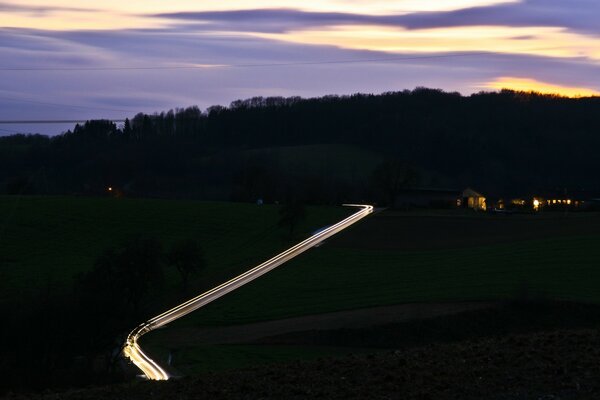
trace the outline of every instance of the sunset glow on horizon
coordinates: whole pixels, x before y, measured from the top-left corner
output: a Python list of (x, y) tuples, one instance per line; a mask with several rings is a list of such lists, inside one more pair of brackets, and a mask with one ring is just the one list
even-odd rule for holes
[(571, 87), (542, 82), (533, 79), (510, 77), (501, 77), (482, 86), (487, 89), (497, 90), (508, 89), (516, 91), (531, 92), (535, 92), (543, 94), (554, 94), (566, 97), (578, 98), (583, 97), (600, 96), (600, 92), (589, 88)]

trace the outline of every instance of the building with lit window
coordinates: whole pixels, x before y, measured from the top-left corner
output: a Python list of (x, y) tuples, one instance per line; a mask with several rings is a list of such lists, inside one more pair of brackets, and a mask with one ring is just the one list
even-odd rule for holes
[(469, 208), (478, 211), (484, 211), (487, 209), (486, 198), (485, 196), (471, 188), (466, 188), (462, 193), (462, 203), (463, 207)]
[(495, 204), (494, 208), (500, 210), (529, 212), (534, 211), (588, 211), (600, 209), (600, 193), (595, 193), (590, 191), (576, 190), (561, 190), (557, 191), (541, 191), (531, 195), (510, 197), (499, 199)]
[(598, 208), (597, 207), (599, 202), (600, 194), (595, 192), (583, 190), (569, 190), (566, 189), (558, 191), (551, 191), (543, 193), (536, 197), (540, 204), (539, 208), (550, 211), (555, 210), (567, 210), (584, 211)]

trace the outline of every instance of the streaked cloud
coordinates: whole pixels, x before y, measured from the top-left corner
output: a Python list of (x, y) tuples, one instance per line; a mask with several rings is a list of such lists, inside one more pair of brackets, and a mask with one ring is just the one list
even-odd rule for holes
[(118, 0), (105, 0), (100, 3), (96, 3), (78, 0), (15, 0), (1, 3), (16, 9), (54, 8), (73, 9), (96, 9), (101, 3), (103, 9), (126, 14), (139, 14), (186, 11), (230, 11), (250, 9), (288, 8), (307, 11), (351, 13), (373, 15), (382, 15), (394, 13), (449, 11), (481, 6), (489, 6), (503, 4), (517, 3), (521, 0), (438, 0), (434, 1), (412, 0), (372, 0), (368, 1), (356, 0), (305, 0), (301, 2), (293, 0), (230, 0), (208, 1), (186, 0), (157, 1), (139, 0), (122, 1)]
[(561, 27), (572, 31), (583, 32), (597, 35), (600, 34), (600, 25), (597, 21), (600, 11), (600, 6), (596, 0), (526, 0), (522, 2), (500, 4), (488, 7), (473, 7), (460, 9), (448, 12), (440, 12), (414, 13), (393, 18), (395, 23), (409, 29), (419, 29), (464, 26), (479, 26), (490, 25), (494, 26)]
[(367, 25), (339, 25), (321, 29), (303, 29), (282, 33), (253, 33), (258, 37), (274, 40), (317, 45), (329, 45), (347, 49), (375, 50), (384, 52), (419, 53), (472, 51), (488, 51), (500, 53), (523, 54), (553, 57), (584, 57), (600, 61), (600, 38), (570, 32), (564, 28), (550, 27), (471, 26), (412, 30), (387, 26)]
[(86, 12), (95, 11), (95, 9), (78, 7), (76, 6), (64, 6), (43, 4), (37, 5), (32, 5), (28, 3), (16, 3), (0, 1), (0, 12), (26, 13), (41, 16), (45, 16), (50, 13), (67, 12)]
[(452, 11), (436, 12), (418, 11), (407, 13), (376, 15), (364, 13), (351, 13), (338, 11), (308, 11), (296, 8), (246, 9), (219, 11), (197, 11), (173, 12), (157, 14), (156, 17), (174, 20), (193, 22), (194, 21), (221, 27), (228, 27), (233, 30), (267, 32), (276, 31), (283, 32), (301, 27), (308, 28), (341, 25), (363, 25), (390, 26), (411, 29), (426, 29), (468, 26), (550, 27), (560, 27), (571, 31), (600, 34), (600, 26), (597, 22), (600, 7), (589, 0), (573, 0), (567, 3), (559, 0), (527, 0), (523, 2), (513, 2), (487, 6), (470, 7)]
[(100, 3), (92, 3), (75, 0), (14, 0), (10, 2), (0, 2), (0, 27), (13, 27), (60, 30), (156, 28), (164, 26), (163, 22), (155, 18), (145, 18), (145, 16), (161, 13), (223, 12), (256, 9), (287, 9), (319, 13), (347, 13), (361, 15), (380, 15), (459, 10), (467, 7), (486, 6), (519, 2), (519, 0), (441, 0), (433, 1), (411, 0), (374, 0), (368, 1), (340, 0), (307, 0), (300, 2), (289, 0), (230, 0), (208, 1), (183, 0), (161, 1), (133, 0), (128, 1), (114, 0), (105, 0)]

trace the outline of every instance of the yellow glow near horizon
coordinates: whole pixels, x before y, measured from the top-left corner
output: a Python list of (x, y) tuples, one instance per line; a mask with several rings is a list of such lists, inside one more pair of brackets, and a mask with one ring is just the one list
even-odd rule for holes
[[(0, 15), (0, 27), (14, 27), (59, 30), (94, 29), (149, 28), (161, 26), (165, 22), (145, 17), (149, 14), (162, 13), (214, 11), (227, 11), (257, 9), (295, 9), (304, 11), (352, 13), (367, 15), (378, 15), (401, 14), (413, 12), (448, 11), (471, 7), (519, 2), (521, 0), (441, 0), (433, 1), (411, 0), (376, 0), (366, 1), (344, 0), (305, 0), (299, 3), (295, 0), (226, 0), (212, 1), (178, 0), (167, 1), (159, 0), (105, 0), (101, 2), (85, 0), (11, 0), (8, 5), (23, 6), (22, 10), (3, 11)], [(36, 11), (34, 7), (39, 7), (44, 10)], [(55, 7), (60, 9), (51, 10)]]
[(545, 94), (556, 94), (568, 97), (580, 97), (599, 96), (600, 92), (596, 90), (588, 88), (563, 86), (539, 81), (533, 79), (510, 77), (501, 77), (484, 85), (484, 88), (497, 90), (506, 89), (529, 92), (533, 91)]
[(107, 11), (90, 12), (70, 11), (61, 11), (59, 12), (51, 12), (43, 16), (39, 14), (31, 13), (9, 13), (0, 14), (0, 27), (24, 28), (63, 31), (74, 30), (90, 30), (148, 28), (156, 28), (164, 25), (164, 21), (133, 15), (129, 15)]
[(470, 26), (411, 30), (386, 26), (364, 25), (344, 25), (315, 30), (300, 30), (284, 33), (255, 33), (258, 37), (303, 44), (329, 45), (347, 49), (410, 53), (483, 51), (500, 53), (521, 54), (566, 58), (571, 57), (586, 57), (600, 61), (600, 39), (590, 36), (570, 32), (563, 28), (551, 27)]
[(109, 11), (140, 14), (153, 13), (163, 13), (187, 11), (220, 11), (262, 9), (295, 9), (311, 11), (355, 13), (374, 15), (383, 15), (392, 12), (399, 13), (433, 11), (449, 11), (472, 7), (487, 6), (509, 3), (517, 3), (522, 0), (438, 0), (434, 1), (412, 0), (373, 0), (367, 1), (345, 0), (305, 0), (301, 2), (294, 0), (221, 0), (217, 1), (199, 0), (173, 0), (169, 1), (159, 0), (105, 0), (101, 2), (85, 0), (13, 0), (8, 3), (30, 7), (57, 7), (96, 10), (101, 9)]

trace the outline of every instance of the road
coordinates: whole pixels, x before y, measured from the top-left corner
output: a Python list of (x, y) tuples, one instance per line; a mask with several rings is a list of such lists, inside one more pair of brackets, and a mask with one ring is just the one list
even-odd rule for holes
[(344, 206), (359, 207), (360, 210), (343, 220), (317, 233), (287, 250), (240, 275), (165, 312), (139, 325), (129, 334), (124, 345), (123, 352), (144, 374), (149, 380), (168, 380), (170, 376), (161, 366), (144, 353), (137, 342), (144, 334), (161, 327), (192, 312), (263, 275), (313, 247), (323, 241), (350, 226), (373, 212), (373, 207), (369, 205), (348, 204)]

